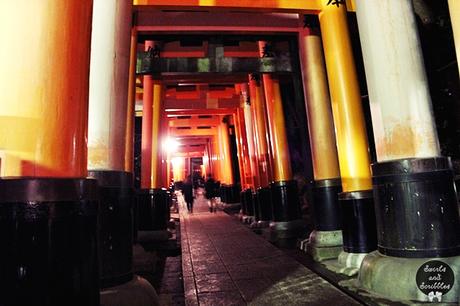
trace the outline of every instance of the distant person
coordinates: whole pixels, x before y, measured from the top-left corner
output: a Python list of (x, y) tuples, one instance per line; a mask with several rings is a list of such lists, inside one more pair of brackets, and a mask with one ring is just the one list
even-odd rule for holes
[(211, 214), (212, 212), (216, 213), (217, 209), (217, 203), (216, 199), (217, 195), (217, 182), (213, 179), (211, 175), (208, 175), (208, 179), (205, 183), (205, 195), (208, 200), (208, 204)]
[(194, 201), (193, 192), (193, 186), (192, 181), (190, 176), (189, 176), (184, 183), (182, 189), (183, 194), (185, 202), (186, 202), (188, 211), (191, 213), (193, 213), (193, 199)]

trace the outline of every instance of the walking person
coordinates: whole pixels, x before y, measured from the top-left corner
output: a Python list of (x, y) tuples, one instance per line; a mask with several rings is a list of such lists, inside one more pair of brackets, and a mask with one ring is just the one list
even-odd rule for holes
[(193, 192), (193, 186), (190, 175), (189, 175), (183, 185), (182, 192), (183, 190), (184, 199), (187, 205), (187, 208), (190, 213), (193, 213), (193, 203), (194, 199)]
[(211, 214), (212, 212), (216, 213), (217, 209), (217, 203), (216, 198), (218, 193), (217, 190), (217, 182), (213, 179), (211, 175), (208, 175), (208, 179), (205, 183), (205, 195), (208, 200), (208, 203)]

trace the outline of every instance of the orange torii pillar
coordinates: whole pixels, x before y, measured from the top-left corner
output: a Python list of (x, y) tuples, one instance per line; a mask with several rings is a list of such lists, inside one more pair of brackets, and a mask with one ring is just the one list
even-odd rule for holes
[[(111, 1), (95, 0), (93, 11), (90, 77), (88, 134), (88, 164), (89, 176), (96, 178), (100, 187), (101, 197), (99, 218), (100, 264), (100, 281), (101, 289), (108, 289), (101, 292), (101, 303), (110, 305), (110, 301), (126, 298), (126, 304), (132, 297), (120, 296), (119, 291), (106, 288), (117, 286), (127, 286), (131, 288), (137, 288), (133, 295), (141, 294), (146, 283), (143, 279), (134, 277), (132, 272), (133, 242), (133, 205), (134, 201), (133, 184), (133, 173), (125, 171), (126, 161), (126, 149), (133, 144), (126, 141), (128, 102), (128, 98), (132, 9), (132, 3), (128, 0)], [(150, 291), (154, 291), (153, 287), (149, 286)], [(148, 293), (143, 292), (147, 299)]]
[(245, 100), (242, 95), (241, 84), (237, 84), (239, 85), (239, 91), (237, 92), (240, 96), (240, 105), (237, 109), (236, 114), (238, 126), (240, 133), (239, 141), (241, 148), (241, 152), (238, 157), (241, 159), (244, 176), (244, 185), (242, 181), (242, 191), (252, 187), (253, 185), (253, 181), (250, 163), (250, 158), (248, 150), (248, 144), (245, 126), (244, 109)]
[[(237, 108), (236, 112), (232, 115), (235, 128), (235, 134), (237, 150), (238, 165), (240, 174), (240, 184), (243, 189), (246, 184), (245, 176), (244, 161), (242, 139), (242, 133), (240, 125), (241, 124), (239, 114), (240, 108)], [(240, 84), (235, 84), (235, 90), (236, 94), (240, 95), (241, 89), (241, 88)]]
[(129, 77), (128, 86), (128, 102), (126, 118), (126, 127), (125, 140), (126, 144), (125, 153), (125, 171), (129, 172), (134, 174), (134, 127), (135, 113), (136, 91), (136, 77), (137, 55), (137, 28), (135, 25), (136, 19), (136, 15), (133, 15), (132, 20), (131, 36), (130, 47), (130, 55), (129, 66), (128, 79)]
[(452, 29), (454, 37), (456, 51), (457, 63), (458, 68), (460, 74), (460, 63), (459, 65), (460, 57), (460, 1), (456, 0), (448, 0), (449, 9), (450, 13), (450, 18), (452, 25)]
[[(152, 75), (145, 75), (143, 82), (143, 105), (142, 128), (141, 176), (141, 189), (138, 193), (138, 241), (155, 239), (155, 235), (151, 235), (153, 231), (160, 231), (166, 233), (167, 226), (170, 218), (169, 203), (169, 195), (166, 189), (161, 188), (160, 167), (159, 156), (160, 144), (159, 133), (161, 124), (160, 120), (163, 107), (163, 92), (161, 80), (153, 79)], [(145, 41), (145, 51), (153, 50), (160, 50), (159, 42), (149, 41)]]
[[(5, 246), (0, 256), (1, 305), (99, 305), (99, 293), (97, 235), (98, 189), (96, 180), (87, 178), (87, 148), (86, 144), (88, 109), (88, 87), (89, 75), (92, 1), (71, 0), (67, 1), (54, 0), (30, 1), (0, 1), (0, 39), (2, 43), (0, 50), (0, 144), (1, 171), (0, 190), (0, 243)], [(21, 18), (14, 12), (21, 12)]]
[(248, 143), (248, 150), (250, 169), (252, 184), (251, 188), (242, 191), (241, 195), (243, 204), (242, 203), (243, 212), (242, 221), (245, 222), (250, 223), (254, 220), (255, 212), (253, 193), (256, 191), (256, 186), (260, 185), (259, 181), (259, 177), (256, 154), (256, 148), (254, 140), (253, 120), (252, 115), (250, 95), (248, 85), (248, 83), (242, 83), (241, 86), (241, 93), (243, 104), (243, 108), (245, 127), (247, 143)]
[(217, 181), (222, 181), (222, 168), (221, 164), (222, 158), (220, 150), (219, 138), (218, 135), (213, 135), (211, 142), (211, 155), (213, 174), (213, 178)]
[(257, 74), (251, 74), (249, 77), (249, 84), (251, 100), (251, 107), (253, 111), (254, 134), (256, 149), (257, 162), (259, 177), (258, 186), (256, 186), (256, 191), (254, 195), (255, 216), (257, 221), (261, 221), (257, 224), (267, 226), (269, 221), (273, 219), (271, 195), (270, 188), (270, 183), (273, 179), (272, 168), (272, 158), (269, 146), (267, 120), (264, 92), (261, 81), (261, 76)]
[[(297, 182), (293, 180), (289, 150), (286, 131), (282, 97), (279, 80), (276, 76), (269, 74), (263, 74), (263, 83), (265, 95), (270, 141), (271, 151), (273, 155), (273, 180), (270, 185), (273, 210), (273, 218), (270, 227), (275, 240), (284, 241), (295, 240), (304, 226), (304, 222), (301, 220), (300, 205), (298, 195)], [(264, 56), (272, 56), (267, 51), (267, 42), (259, 42), (259, 47), (260, 53)]]
[(232, 164), (232, 158), (230, 146), (229, 128), (229, 124), (230, 116), (224, 116), (219, 126), (219, 132), (221, 141), (221, 145), (223, 156), (223, 161), (224, 179), (221, 186), (221, 195), (222, 201), (228, 204), (233, 204), (237, 202), (237, 197), (233, 195), (237, 192), (233, 191), (236, 189)]
[[(359, 281), (364, 288), (393, 299), (402, 300), (431, 301), (447, 303), (458, 303), (460, 295), (460, 226), (457, 197), (450, 159), (441, 155), (436, 126), (417, 28), (417, 24), (412, 1), (406, 0), (395, 1), (382, 0), (376, 5), (371, 1), (356, 0), (357, 17), (366, 73), (378, 162), (372, 165), (378, 239), (378, 251), (367, 255), (361, 266)], [(394, 278), (395, 273), (404, 277)]]
[(219, 131), (220, 147), (222, 154), (222, 171), (223, 175), (222, 180), (222, 184), (230, 186), (233, 186), (234, 182), (233, 178), (232, 161), (232, 156), (230, 150), (230, 138), (228, 134), (228, 117), (223, 117), (218, 129)]
[(305, 28), (299, 32), (300, 63), (304, 87), (306, 109), (314, 176), (313, 197), (313, 212), (315, 228), (303, 248), (317, 261), (321, 261), (338, 257), (343, 247), (341, 217), (338, 195), (341, 191), (341, 184), (335, 134), (324, 59), (318, 20), (316, 16), (305, 16)]
[(347, 10), (344, 2), (333, 2), (326, 0), (321, 0), (322, 9), (319, 15), (320, 24), (331, 97), (332, 109), (336, 132), (338, 154), (342, 186), (343, 191), (339, 196), (342, 212), (342, 227), (344, 251), (339, 255), (339, 263), (344, 267), (339, 271), (349, 275), (356, 274), (364, 256), (377, 248), (374, 205), (372, 191), (372, 184), (368, 143), (360, 92), (348, 29), (347, 18)]

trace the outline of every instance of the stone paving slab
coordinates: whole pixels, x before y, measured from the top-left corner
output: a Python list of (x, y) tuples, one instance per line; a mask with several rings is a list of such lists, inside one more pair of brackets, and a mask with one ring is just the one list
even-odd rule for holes
[(315, 305), (322, 306), (326, 305), (343, 306), (359, 305), (361, 304), (335, 287), (256, 234), (251, 231), (236, 220), (222, 212), (209, 213), (205, 198), (199, 193), (194, 205), (194, 214), (188, 213), (183, 202), (179, 201), (181, 220), (181, 226), (182, 266), (184, 278), (184, 289), (186, 305), (284, 305)]

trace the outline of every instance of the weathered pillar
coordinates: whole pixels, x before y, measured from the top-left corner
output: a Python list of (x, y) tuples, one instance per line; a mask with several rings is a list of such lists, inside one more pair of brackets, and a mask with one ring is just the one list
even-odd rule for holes
[(114, 299), (127, 303), (138, 296), (148, 297), (154, 289), (150, 286), (148, 292), (143, 292), (146, 281), (139, 278), (133, 278), (132, 268), (133, 252), (133, 206), (134, 200), (133, 173), (125, 170), (126, 148), (133, 144), (126, 141), (128, 102), (128, 95), (130, 56), (130, 46), (132, 11), (132, 3), (128, 0), (109, 1), (101, 0), (94, 0), (92, 32), (89, 100), (88, 147), (88, 164), (89, 176), (96, 178), (100, 187), (101, 199), (99, 217), (100, 285), (102, 289), (117, 286), (127, 289), (113, 290), (101, 290), (101, 302), (105, 305), (111, 305)]
[[(408, 0), (396, 1), (367, 1), (357, 0), (358, 22), (368, 85), (378, 162), (372, 165), (378, 236), (378, 251), (366, 256), (360, 271), (360, 282), (363, 287), (392, 298), (406, 300), (432, 301), (434, 295), (444, 302), (458, 302), (460, 289), (460, 237), (457, 233), (460, 228), (457, 199), (450, 160), (441, 156), (421, 49), (412, 2)], [(395, 280), (394, 273), (405, 276)]]
[(259, 180), (260, 180), (258, 170), (256, 154), (256, 145), (254, 141), (254, 126), (251, 108), (251, 102), (249, 88), (247, 83), (243, 83), (241, 86), (241, 91), (243, 103), (243, 109), (245, 126), (246, 136), (248, 146), (248, 150), (250, 169), (251, 176), (252, 182), (251, 188), (242, 191), (242, 198), (245, 202), (246, 216), (243, 216), (243, 221), (251, 224), (255, 216), (255, 204), (253, 198), (253, 192), (255, 191), (256, 187), (260, 185)]
[(347, 20), (347, 9), (344, 1), (335, 1), (321, 0), (322, 9), (319, 15), (328, 78), (329, 82), (333, 116), (335, 125), (340, 172), (343, 192), (339, 196), (342, 211), (344, 252), (339, 255), (339, 262), (346, 267), (341, 272), (348, 274), (356, 273), (365, 254), (376, 249), (375, 215), (372, 194), (372, 185), (367, 137), (359, 87), (348, 29)]
[(299, 32), (300, 63), (302, 75), (310, 143), (313, 166), (314, 181), (313, 198), (313, 213), (315, 224), (315, 229), (310, 235), (306, 251), (312, 255), (315, 260), (319, 261), (338, 257), (343, 247), (341, 219), (338, 195), (341, 191), (341, 185), (334, 127), (322, 46), (318, 20), (315, 15), (305, 20), (305, 29)]
[(254, 118), (254, 134), (256, 146), (258, 172), (259, 174), (259, 184), (256, 188), (254, 203), (256, 214), (256, 220), (259, 221), (258, 225), (263, 226), (267, 226), (269, 221), (273, 219), (273, 208), (271, 198), (270, 184), (273, 180), (272, 165), (272, 156), (269, 147), (269, 139), (267, 123), (267, 118), (265, 98), (260, 75), (256, 74), (252, 74), (249, 76), (249, 80), (251, 95), (251, 106), (253, 110)]
[(457, 0), (448, 0), (450, 15), (454, 37), (456, 52), (457, 64), (460, 74), (460, 66), (459, 62), (460, 56), (460, 2)]
[[(96, 179), (87, 179), (87, 148), (88, 84), (89, 74), (92, 1), (71, 0), (67, 1), (48, 0), (36, 1), (0, 1), (0, 39), (2, 43), (0, 50), (0, 143), (1, 172), (0, 187), (0, 242), (4, 247), (0, 255), (0, 305), (99, 305), (97, 233), (98, 192)], [(20, 12), (20, 17), (14, 12)]]
[[(293, 180), (289, 150), (285, 125), (285, 121), (279, 80), (276, 76), (268, 74), (263, 74), (263, 84), (265, 95), (268, 124), (268, 131), (270, 139), (271, 151), (273, 155), (273, 180), (270, 185), (273, 211), (273, 223), (269, 225), (276, 241), (288, 241), (296, 239), (303, 226), (300, 213), (300, 205), (298, 195), (297, 182)], [(265, 42), (259, 42), (259, 52), (263, 52), (267, 47)], [(266, 56), (270, 56), (269, 52), (265, 52)]]

